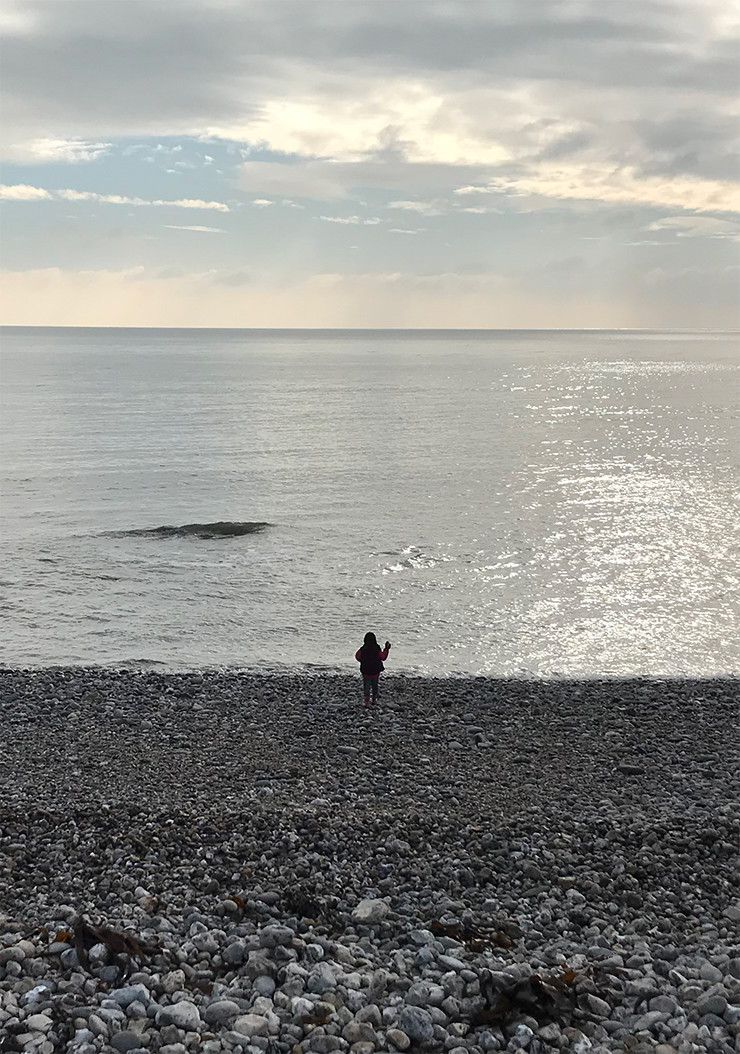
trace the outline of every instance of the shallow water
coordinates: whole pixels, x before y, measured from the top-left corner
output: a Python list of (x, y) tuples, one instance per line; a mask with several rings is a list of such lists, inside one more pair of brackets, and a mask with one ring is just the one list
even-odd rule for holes
[[(349, 668), (366, 628), (395, 642), (388, 668), (438, 673), (625, 674), (705, 674), (740, 671), (737, 627), (739, 534), (736, 519), (739, 426), (737, 337), (725, 334), (586, 332), (392, 333), (39, 329), (3, 331), (0, 426), (2, 439), (2, 661), (7, 664), (162, 663), (172, 667), (231, 664), (262, 668)], [(208, 524), (217, 521), (268, 522), (266, 529), (242, 535), (137, 532), (167, 525)]]

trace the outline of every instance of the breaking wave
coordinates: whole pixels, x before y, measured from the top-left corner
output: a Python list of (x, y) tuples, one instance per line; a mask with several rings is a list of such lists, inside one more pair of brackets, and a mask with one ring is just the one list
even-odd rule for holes
[(270, 524), (260, 521), (217, 521), (210, 523), (193, 523), (181, 525), (164, 525), (152, 528), (140, 528), (115, 532), (116, 536), (135, 537), (158, 537), (162, 538), (191, 536), (206, 539), (221, 537), (234, 537), (257, 533), (266, 528)]

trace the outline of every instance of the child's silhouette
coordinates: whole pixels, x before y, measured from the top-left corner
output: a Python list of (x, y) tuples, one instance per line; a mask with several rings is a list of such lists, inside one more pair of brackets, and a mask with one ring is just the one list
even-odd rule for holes
[(368, 631), (365, 635), (363, 646), (356, 652), (355, 659), (360, 662), (360, 668), (363, 680), (364, 698), (364, 705), (369, 707), (371, 697), (374, 704), (377, 700), (379, 675), (384, 669), (383, 661), (387, 658), (391, 645), (389, 641), (385, 641), (385, 646), (382, 651), (374, 633)]

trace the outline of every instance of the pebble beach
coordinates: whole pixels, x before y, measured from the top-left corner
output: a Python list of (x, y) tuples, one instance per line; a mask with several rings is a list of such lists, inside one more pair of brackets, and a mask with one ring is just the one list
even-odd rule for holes
[(740, 693), (737, 679), (544, 681), (384, 676), (378, 706), (364, 710), (358, 678), (274, 676), (212, 670), (187, 673), (56, 668), (0, 671), (0, 1051), (161, 1054), (315, 1054), (413, 1051), (482, 1054), (487, 1051), (661, 1054), (740, 1051)]

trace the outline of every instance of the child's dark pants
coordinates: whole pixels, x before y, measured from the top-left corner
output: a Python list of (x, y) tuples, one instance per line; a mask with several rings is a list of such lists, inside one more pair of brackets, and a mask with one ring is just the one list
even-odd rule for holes
[(363, 683), (364, 697), (367, 699), (372, 695), (373, 700), (376, 700), (378, 696), (378, 677), (363, 677)]

